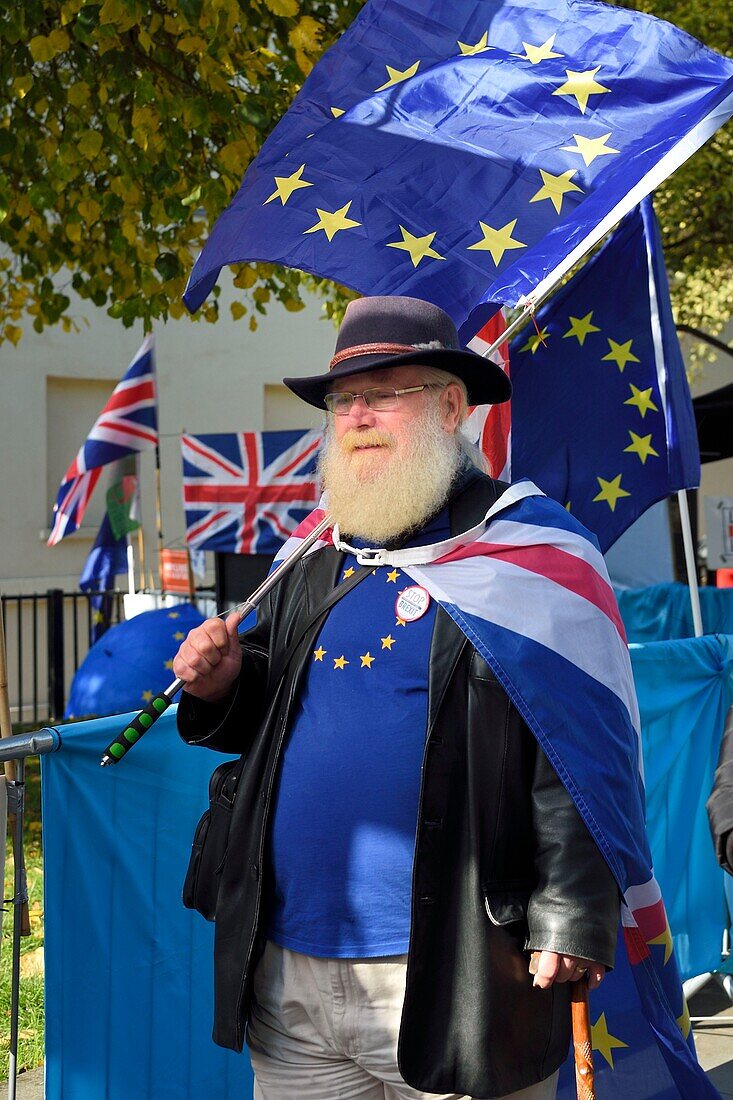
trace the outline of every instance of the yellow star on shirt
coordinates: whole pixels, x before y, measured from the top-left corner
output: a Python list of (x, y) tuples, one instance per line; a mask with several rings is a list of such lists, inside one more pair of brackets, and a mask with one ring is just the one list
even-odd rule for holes
[(353, 567), (350, 567), (344, 571), (343, 575), (343, 579), (347, 579), (354, 575), (355, 571)]
[(626, 405), (633, 405), (637, 407), (643, 419), (649, 410), (660, 411), (651, 398), (652, 389), (651, 387), (645, 390), (640, 390), (632, 384), (629, 384), (633, 395), (623, 403)]
[(400, 575), (398, 570), (395, 569), (387, 574), (387, 583), (392, 582), (396, 583), (397, 580)]
[(407, 625), (406, 620), (404, 620), (398, 617), (396, 620), (396, 626), (403, 626), (403, 627)]
[(184, 639), (185, 638), (185, 634), (183, 632), (179, 631), (173, 634), (174, 641), (175, 640), (180, 641)]
[(608, 481), (600, 477), (596, 477), (602, 490), (592, 499), (595, 502), (605, 501), (614, 513), (618, 498), (631, 496), (629, 492), (621, 488), (621, 473), (612, 480)]
[(413, 235), (401, 225), (399, 227), (402, 234), (403, 240), (398, 242), (389, 242), (386, 246), (408, 252), (415, 269), (421, 260), (427, 257), (440, 260), (446, 259), (431, 247), (437, 231), (420, 237)]
[(387, 81), (374, 90), (377, 92), (400, 83), (410, 78), (415, 75), (421, 62), (418, 60), (413, 65), (402, 71), (386, 65), (388, 77)]
[(600, 332), (600, 328), (592, 324), (593, 311), (591, 311), (582, 318), (577, 318), (571, 315), (569, 319), (571, 327), (563, 336), (563, 338), (576, 337), (581, 347), (583, 346), (586, 337), (592, 332)]
[(480, 220), (479, 225), (483, 235), (482, 239), (469, 246), (467, 250), (477, 250), (490, 251), (494, 263), (498, 266), (507, 250), (516, 249), (526, 247), (524, 243), (513, 238), (512, 234), (518, 219), (513, 219), (500, 229), (495, 229)]
[(352, 200), (349, 200), (344, 206), (333, 212), (328, 211), (317, 208), (318, 220), (313, 226), (304, 231), (304, 235), (323, 230), (330, 242), (338, 231), (352, 228), (362, 224), (347, 217)]
[(350, 662), (347, 661), (343, 655), (339, 657), (334, 659), (334, 669), (339, 669), (343, 670)]
[(485, 31), (484, 33), (475, 44), (470, 44), (464, 43), (459, 40), (457, 43), (459, 47), (461, 55), (470, 56), (493, 49), (493, 47), (488, 45), (488, 31)]
[(311, 183), (302, 179), (302, 173), (307, 165), (303, 164), (289, 176), (284, 177), (276, 176), (274, 177), (276, 188), (274, 192), (266, 199), (263, 206), (279, 198), (283, 206), (296, 190), (313, 186)]
[(338, 118), (345, 114), (345, 110), (331, 106), (330, 110), (334, 118)]
[(173, 661), (174, 660), (170, 659), (164, 662), (164, 668), (167, 670), (172, 670), (173, 666)]
[(565, 70), (567, 79), (565, 83), (551, 94), (556, 95), (574, 96), (581, 113), (585, 113), (590, 95), (606, 94), (610, 89), (602, 85), (594, 79), (601, 67), (600, 65), (593, 69), (581, 72)]
[(676, 1020), (677, 1024), (680, 1029), (685, 1040), (688, 1038), (691, 1028), (691, 1022), (689, 1010), (686, 1001), (683, 996), (683, 1012)]
[(522, 44), (526, 53), (519, 56), (524, 58), (534, 65), (544, 60), (563, 57), (565, 55), (553, 51), (556, 34), (554, 34), (540, 45), (534, 45), (523, 41)]
[(520, 348), (520, 352), (528, 350), (533, 354), (537, 351), (539, 347), (543, 345), (548, 336), (547, 327), (544, 327), (540, 332), (532, 334), (528, 339), (525, 345)]
[(147, 690), (142, 693), (142, 698), (144, 702), (150, 702), (153, 697), (154, 692)]
[(609, 345), (609, 353), (602, 358), (602, 361), (612, 361), (616, 363), (622, 373), (625, 367), (628, 362), (641, 362), (631, 351), (631, 346), (634, 340), (629, 340), (622, 344), (618, 343), (610, 338), (607, 338)]
[(314, 660), (322, 663), (323, 659), (327, 652), (323, 647), (319, 647), (317, 650), (313, 651)]
[(562, 150), (577, 153), (582, 156), (586, 166), (590, 166), (597, 157), (607, 155), (618, 154), (619, 150), (606, 146), (605, 142), (611, 137), (611, 131), (596, 138), (588, 138), (581, 135), (573, 134), (576, 145), (561, 146)]
[(582, 188), (571, 182), (572, 176), (576, 175), (576, 170), (569, 170), (556, 176), (541, 169), (539, 169), (544, 184), (529, 201), (532, 203), (547, 199), (551, 201), (557, 213), (561, 213), (564, 195), (570, 192), (582, 192)]
[(388, 636), (381, 638), (382, 649), (386, 649), (391, 651), (392, 646), (395, 642), (390, 633)]
[(375, 657), (371, 656), (368, 650), (365, 655), (360, 655), (361, 665), (362, 668), (365, 667), (370, 669), (372, 664), (375, 660)]
[(666, 920), (664, 931), (658, 936), (650, 940), (646, 941), (648, 945), (655, 945), (664, 946), (664, 958), (663, 962), (665, 966), (671, 957), (673, 952), (673, 944), (669, 924)]
[(642, 463), (645, 464), (648, 455), (659, 456), (657, 451), (651, 445), (652, 434), (641, 437), (629, 429), (629, 432), (632, 443), (624, 449), (624, 452), (636, 453), (639, 457)]
[(614, 1067), (612, 1050), (616, 1048), (626, 1048), (629, 1046), (616, 1037), (609, 1033), (604, 1012), (603, 1012), (596, 1023), (591, 1028), (592, 1044), (592, 1048), (599, 1051), (612, 1070)]

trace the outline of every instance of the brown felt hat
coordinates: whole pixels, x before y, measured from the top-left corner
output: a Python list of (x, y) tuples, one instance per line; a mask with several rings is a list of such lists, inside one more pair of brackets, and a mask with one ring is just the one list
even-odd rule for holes
[(461, 347), (453, 320), (442, 309), (426, 301), (405, 296), (376, 296), (357, 299), (348, 305), (337, 337), (336, 348), (327, 373), (308, 377), (288, 377), (283, 380), (286, 386), (308, 403), (319, 408), (325, 408), (324, 399), (336, 380), (363, 372), (405, 365), (418, 364), (442, 369), (461, 379), (467, 387), (469, 405), (502, 403), (511, 397), (511, 384), (503, 370), (490, 360)]

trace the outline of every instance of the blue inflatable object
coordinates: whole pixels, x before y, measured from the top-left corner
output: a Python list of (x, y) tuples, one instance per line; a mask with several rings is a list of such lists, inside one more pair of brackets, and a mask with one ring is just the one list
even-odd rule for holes
[(205, 620), (192, 604), (181, 604), (174, 607), (145, 612), (112, 627), (92, 646), (74, 677), (64, 718), (108, 716), (142, 708), (153, 696), (167, 687), (175, 678), (171, 670), (172, 660), (186, 634)]

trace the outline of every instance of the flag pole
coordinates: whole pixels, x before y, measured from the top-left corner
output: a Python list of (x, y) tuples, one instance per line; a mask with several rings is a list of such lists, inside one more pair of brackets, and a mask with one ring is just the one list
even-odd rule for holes
[(690, 599), (695, 637), (701, 637), (703, 633), (703, 627), (694, 549), (689, 509), (686, 490), (682, 489), (677, 492), (680, 515)]
[(165, 595), (163, 576), (163, 562), (162, 555), (164, 546), (162, 522), (161, 479), (160, 445), (156, 441), (155, 452), (155, 478), (156, 500), (156, 517), (158, 560), (159, 576), (160, 580), (161, 596)]
[(522, 326), (526, 320), (534, 311), (536, 305), (527, 303), (524, 307), (520, 315), (512, 321), (496, 340), (484, 351), (480, 354), (485, 358), (488, 358)]

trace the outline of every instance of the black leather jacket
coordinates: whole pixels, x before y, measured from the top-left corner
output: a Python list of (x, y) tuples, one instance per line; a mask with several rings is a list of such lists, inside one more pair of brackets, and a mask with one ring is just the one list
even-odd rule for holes
[[(554, 770), (489, 668), (446, 613), (438, 609), (430, 651), (428, 717), (413, 874), (411, 929), (406, 988), (399, 1044), (399, 1067), (407, 1083), (422, 1091), (494, 1098), (529, 1086), (552, 1074), (566, 1058), (570, 1034), (568, 985), (535, 990), (527, 970), (529, 948), (581, 955), (612, 966), (618, 923), (618, 889), (606, 865)], [(272, 593), (255, 628), (242, 637), (244, 664), (233, 698), (225, 704), (203, 704), (184, 694), (178, 712), (179, 731), (186, 742), (248, 755), (233, 810), (228, 854), (222, 871), (215, 926), (215, 1042), (239, 1051), (243, 1045), (254, 970), (264, 946), (270, 888), (266, 854), (273, 790), (292, 706), (322, 619), (309, 629), (277, 684), (268, 682), (268, 675), (303, 623), (335, 586), (344, 556), (329, 546), (306, 557)], [(451, 530), (455, 535), (478, 523), (504, 486), (478, 474), (450, 500)]]

